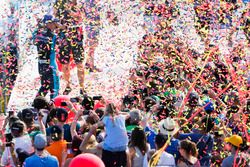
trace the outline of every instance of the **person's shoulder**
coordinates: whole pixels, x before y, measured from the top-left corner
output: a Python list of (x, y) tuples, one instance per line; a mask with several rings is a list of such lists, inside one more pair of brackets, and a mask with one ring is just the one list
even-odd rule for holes
[(171, 158), (172, 159), (173, 158), (174, 160), (174, 156), (171, 154), (165, 151), (161, 154), (163, 154), (165, 158)]
[(52, 155), (48, 155), (47, 158), (52, 161), (58, 162), (58, 160), (56, 156)]
[(38, 157), (34, 154), (30, 156), (25, 159), (25, 164), (28, 164), (34, 161), (36, 161), (36, 160)]
[(233, 165), (234, 157), (231, 155), (229, 156), (224, 159), (223, 159), (222, 163), (222, 167), (227, 167), (231, 165), (232, 163)]
[(173, 166), (171, 165), (175, 166), (175, 160), (173, 155), (164, 151), (162, 154), (161, 158), (162, 162), (161, 161), (162, 165), (166, 164), (165, 165), (167, 164), (169, 166)]

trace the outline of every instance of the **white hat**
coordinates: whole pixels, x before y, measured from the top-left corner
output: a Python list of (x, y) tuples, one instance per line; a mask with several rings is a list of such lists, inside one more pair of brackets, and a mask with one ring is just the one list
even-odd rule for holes
[(165, 119), (160, 121), (159, 126), (160, 133), (165, 134), (163, 135), (168, 135), (168, 133), (171, 137), (172, 136), (180, 129), (178, 123), (173, 119), (169, 117)]

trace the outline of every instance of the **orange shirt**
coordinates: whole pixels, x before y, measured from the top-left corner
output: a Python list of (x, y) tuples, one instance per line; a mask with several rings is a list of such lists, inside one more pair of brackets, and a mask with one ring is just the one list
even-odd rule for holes
[(59, 162), (59, 166), (61, 166), (62, 160), (62, 154), (65, 148), (66, 150), (67, 146), (67, 141), (65, 140), (61, 140), (59, 141), (53, 142), (50, 146), (46, 147), (46, 149), (51, 155), (56, 156)]

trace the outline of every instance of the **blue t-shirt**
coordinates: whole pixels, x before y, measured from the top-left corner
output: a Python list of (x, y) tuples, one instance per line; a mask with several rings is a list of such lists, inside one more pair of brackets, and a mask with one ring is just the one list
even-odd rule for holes
[(118, 115), (119, 116), (114, 116), (113, 121), (111, 116), (105, 116), (102, 120), (105, 126), (106, 131), (106, 135), (104, 140), (103, 149), (106, 150), (114, 152), (119, 151), (125, 151), (128, 143), (128, 138), (125, 125), (125, 117)]
[(231, 155), (229, 156), (223, 160), (222, 165), (222, 167), (232, 167), (234, 162), (235, 156), (236, 155)]
[(180, 134), (178, 138), (180, 140), (188, 139), (197, 144), (198, 154), (199, 152), (199, 157), (198, 157), (200, 161), (202, 167), (203, 166), (210, 166), (211, 153), (213, 148), (214, 142), (214, 141), (213, 137), (209, 134), (192, 133), (188, 133), (186, 134)]
[[(68, 141), (66, 142), (71, 142), (72, 140), (72, 138), (70, 130), (71, 125), (67, 124), (65, 124), (63, 125), (64, 133), (64, 140)], [(47, 128), (46, 127), (46, 132), (47, 136), (50, 136), (51, 132), (51, 127)], [(79, 131), (80, 127), (80, 125), (78, 122), (76, 125), (76, 131)]]
[(56, 157), (49, 155), (45, 157), (39, 157), (39, 156), (35, 154), (25, 160), (24, 165), (24, 167), (35, 167), (33, 166), (38, 167), (59, 167), (59, 163)]

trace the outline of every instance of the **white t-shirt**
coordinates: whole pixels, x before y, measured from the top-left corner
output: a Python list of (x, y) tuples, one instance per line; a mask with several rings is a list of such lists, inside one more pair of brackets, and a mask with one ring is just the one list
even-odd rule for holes
[(157, 166), (161, 167), (159, 166), (169, 167), (173, 167), (177, 166), (175, 164), (175, 160), (173, 156), (173, 155), (170, 154), (164, 151), (161, 155), (161, 156), (157, 165)]
[[(13, 144), (14, 142), (15, 148), (13, 149), (17, 150), (16, 149), (20, 148), (29, 153), (30, 154), (34, 152), (34, 147), (33, 149), (31, 138), (30, 139), (29, 135), (24, 135), (20, 137), (18, 137), (13, 139)], [(16, 155), (17, 157), (17, 154)]]

